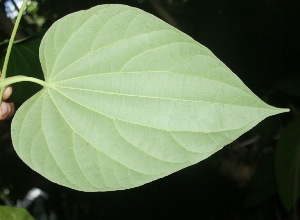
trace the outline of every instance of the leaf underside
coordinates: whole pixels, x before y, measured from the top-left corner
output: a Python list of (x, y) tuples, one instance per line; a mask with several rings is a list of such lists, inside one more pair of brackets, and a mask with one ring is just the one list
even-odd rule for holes
[(13, 120), (12, 127), (13, 144), (18, 155), (34, 170), (54, 182), (80, 191), (110, 191), (136, 187), (165, 176), (205, 159), (250, 129), (266, 117), (286, 111), (272, 107), (264, 103), (247, 88), (238, 77), (234, 74), (209, 50), (188, 36), (157, 18), (141, 10), (123, 5), (103, 5), (71, 14), (55, 22), (43, 38), (40, 48), (40, 59), (46, 82), (50, 85), (44, 88), (20, 107)]

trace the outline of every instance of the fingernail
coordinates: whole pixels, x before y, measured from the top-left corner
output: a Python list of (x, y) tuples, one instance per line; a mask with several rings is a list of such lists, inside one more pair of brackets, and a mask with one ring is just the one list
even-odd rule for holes
[(12, 87), (10, 86), (6, 88), (3, 95), (3, 100), (6, 100), (11, 96), (12, 92)]

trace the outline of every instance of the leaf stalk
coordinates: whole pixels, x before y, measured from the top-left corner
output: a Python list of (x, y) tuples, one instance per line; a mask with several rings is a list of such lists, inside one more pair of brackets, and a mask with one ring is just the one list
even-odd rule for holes
[(0, 82), (0, 88), (1, 90), (5, 88), (9, 85), (19, 82), (24, 82), (24, 81), (37, 83), (38, 84), (44, 87), (49, 87), (48, 83), (42, 80), (32, 77), (25, 76), (19, 75), (17, 76), (9, 77), (5, 79), (6, 80)]
[(20, 9), (14, 26), (7, 50), (5, 57), (5, 58), (2, 70), (2, 74), (0, 80), (1, 89), (0, 92), (0, 103), (2, 102), (2, 98), (5, 88), (4, 86), (2, 89), (2, 86), (4, 83), (6, 77), (6, 73), (8, 64), (9, 58), (14, 40), (17, 32), (22, 15), (23, 12), (27, 3), (27, 0), (24, 0)]

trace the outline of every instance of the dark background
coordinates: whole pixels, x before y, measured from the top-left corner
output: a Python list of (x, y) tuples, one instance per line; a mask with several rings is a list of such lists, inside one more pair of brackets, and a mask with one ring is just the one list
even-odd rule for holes
[[(247, 220), (274, 219), (280, 220), (287, 219), (296, 220), (299, 216), (297, 202), (292, 201), (292, 207), (288, 207), (284, 201), (292, 199), (279, 193), (279, 184), (284, 185), (284, 179), (276, 171), (275, 166), (289, 167), (299, 173), (299, 168), (292, 157), (281, 163), (275, 155), (279, 145), (296, 149), (300, 148), (300, 144), (293, 144), (300, 142), (300, 127), (298, 122), (300, 105), (300, 78), (299, 74), (300, 42), (300, 1), (292, 0), (254, 0), (250, 1), (230, 0), (131, 0), (123, 1), (77, 0), (51, 0), (45, 1), (39, 0), (37, 5), (23, 17), (17, 37), (20, 39), (38, 33), (25, 42), (39, 42), (44, 32), (55, 20), (69, 13), (106, 3), (120, 3), (138, 7), (159, 17), (191, 36), (197, 41), (206, 46), (234, 72), (238, 75), (251, 90), (269, 104), (279, 107), (287, 107), (291, 109), (290, 113), (282, 114), (265, 120), (252, 130), (204, 161), (164, 178), (134, 189), (112, 192), (86, 193), (75, 191), (52, 183), (30, 169), (18, 158), (13, 149), (9, 134), (10, 121), (0, 122), (0, 204), (16, 205), (18, 201), (23, 200), (27, 192), (34, 187), (40, 188), (48, 194), (48, 199), (40, 198), (28, 207), (32, 215), (40, 219), (45, 214), (49, 220), (64, 219), (68, 220), (85, 219), (205, 219), (210, 220), (243, 219)], [(12, 20), (5, 17), (5, 9), (3, 0), (0, 3), (0, 42), (9, 39), (12, 26)], [(25, 75), (19, 67), (10, 63), (9, 71)], [(292, 186), (288, 181), (284, 187), (299, 189), (297, 177)], [(287, 135), (294, 135), (295, 141), (288, 145), (285, 141)], [(0, 55), (3, 57), (7, 44), (0, 43)], [(36, 91), (31, 83), (24, 90)], [(37, 57), (33, 57), (36, 66), (39, 70)], [(19, 106), (23, 100), (12, 100)], [(290, 127), (296, 120), (296, 125), (291, 129)]]

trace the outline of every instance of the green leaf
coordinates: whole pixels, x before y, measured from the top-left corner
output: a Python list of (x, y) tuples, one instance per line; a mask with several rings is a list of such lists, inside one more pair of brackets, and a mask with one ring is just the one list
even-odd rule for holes
[(18, 155), (33, 169), (52, 181), (71, 188), (83, 191), (109, 191), (136, 187), (165, 176), (203, 160), (237, 138), (268, 116), (287, 111), (269, 106), (252, 93), (212, 52), (188, 36), (157, 18), (141, 10), (123, 5), (102, 5), (83, 11), (76, 12), (57, 21), (48, 31), (42, 41), (40, 49), (40, 58), (46, 81), (48, 85), (24, 104), (15, 115), (12, 126), (13, 144)]
[(29, 214), (27, 210), (20, 208), (10, 207), (4, 206), (0, 206), (0, 219), (3, 220), (34, 220), (34, 218)]
[[(9, 60), (7, 72), (9, 76), (24, 75), (33, 77), (41, 79), (43, 78), (43, 74), (39, 60), (39, 47), (44, 31), (34, 35), (26, 39), (16, 42), (12, 48), (11, 54)], [(24, 102), (33, 95), (41, 89), (38, 85), (26, 82), (22, 83), (14, 84), (13, 89), (14, 91), (12, 95), (11, 99), (20, 104)], [(2, 69), (4, 60), (4, 56), (0, 58), (0, 65)]]
[(295, 201), (300, 195), (300, 117), (291, 122), (283, 134), (280, 140), (276, 149), (275, 156), (275, 168), (277, 183), (278, 191), (281, 199), (287, 211), (291, 211)]

